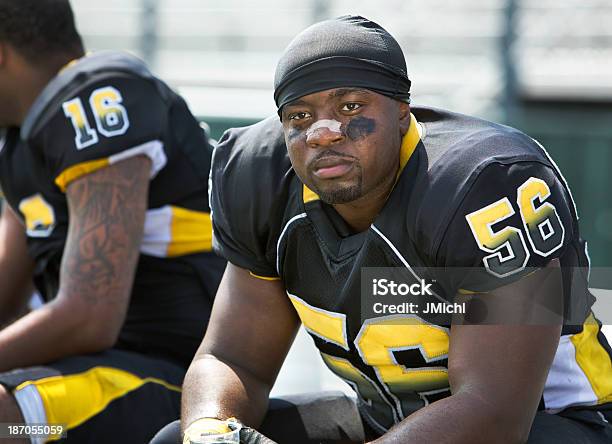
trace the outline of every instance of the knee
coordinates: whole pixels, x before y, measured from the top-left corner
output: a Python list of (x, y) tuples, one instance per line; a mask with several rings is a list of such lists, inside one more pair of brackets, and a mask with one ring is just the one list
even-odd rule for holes
[(150, 442), (150, 444), (181, 444), (180, 421), (178, 420), (167, 425), (160, 430), (153, 438)]
[(21, 413), (20, 409), (15, 399), (11, 393), (4, 386), (0, 385), (0, 422), (8, 422), (23, 423), (23, 417)]

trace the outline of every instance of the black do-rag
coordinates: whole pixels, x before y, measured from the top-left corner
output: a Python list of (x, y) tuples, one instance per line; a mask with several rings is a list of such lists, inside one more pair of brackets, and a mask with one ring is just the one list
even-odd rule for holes
[(329, 89), (343, 87), (358, 87), (368, 89), (401, 101), (409, 102), (411, 82), (408, 77), (404, 55), (398, 43), (386, 30), (376, 23), (360, 16), (348, 15), (314, 24), (295, 37), (283, 53), (276, 68), (274, 98), (280, 115), (283, 106), (305, 95)]

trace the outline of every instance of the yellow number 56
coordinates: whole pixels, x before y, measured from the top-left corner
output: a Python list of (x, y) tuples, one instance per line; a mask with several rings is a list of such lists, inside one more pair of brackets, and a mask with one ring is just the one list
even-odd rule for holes
[[(494, 225), (513, 216), (515, 212), (509, 199), (505, 197), (466, 216), (468, 224), (480, 249), (490, 254), (483, 258), (485, 268), (492, 274), (499, 277), (505, 277), (520, 271), (527, 265), (530, 255), (522, 230), (511, 226), (507, 226), (497, 231), (492, 230)], [(545, 201), (551, 194), (550, 187), (542, 180), (532, 176), (517, 189), (517, 203), (527, 238), (534, 252), (540, 256), (547, 257), (562, 246), (564, 239), (564, 228), (554, 205)]]

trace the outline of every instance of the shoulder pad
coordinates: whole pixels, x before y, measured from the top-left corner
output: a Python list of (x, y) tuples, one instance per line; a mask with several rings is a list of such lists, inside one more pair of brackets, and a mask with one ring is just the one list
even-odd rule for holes
[(77, 60), (58, 73), (47, 85), (33, 103), (21, 127), (21, 135), (24, 140), (28, 140), (36, 128), (40, 127), (48, 117), (46, 112), (57, 98), (62, 97), (70, 89), (84, 87), (92, 79), (97, 79), (101, 74), (124, 73), (150, 79), (154, 78), (152, 74), (143, 61), (127, 53), (115, 51), (100, 51)]
[(272, 116), (252, 126), (228, 130), (222, 137), (213, 154), (211, 173), (211, 203), (216, 250), (230, 261), (258, 274), (269, 275), (276, 273), (271, 265), (275, 251), (273, 235), (277, 224), (281, 224), (287, 197), (292, 170), (285, 144), (282, 126), (277, 116)]

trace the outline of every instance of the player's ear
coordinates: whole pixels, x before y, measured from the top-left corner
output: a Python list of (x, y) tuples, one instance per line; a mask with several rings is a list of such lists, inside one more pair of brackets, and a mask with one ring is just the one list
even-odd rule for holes
[(399, 114), (400, 128), (402, 136), (405, 135), (408, 130), (410, 123), (410, 107), (408, 103), (402, 102), (398, 102), (399, 106)]

